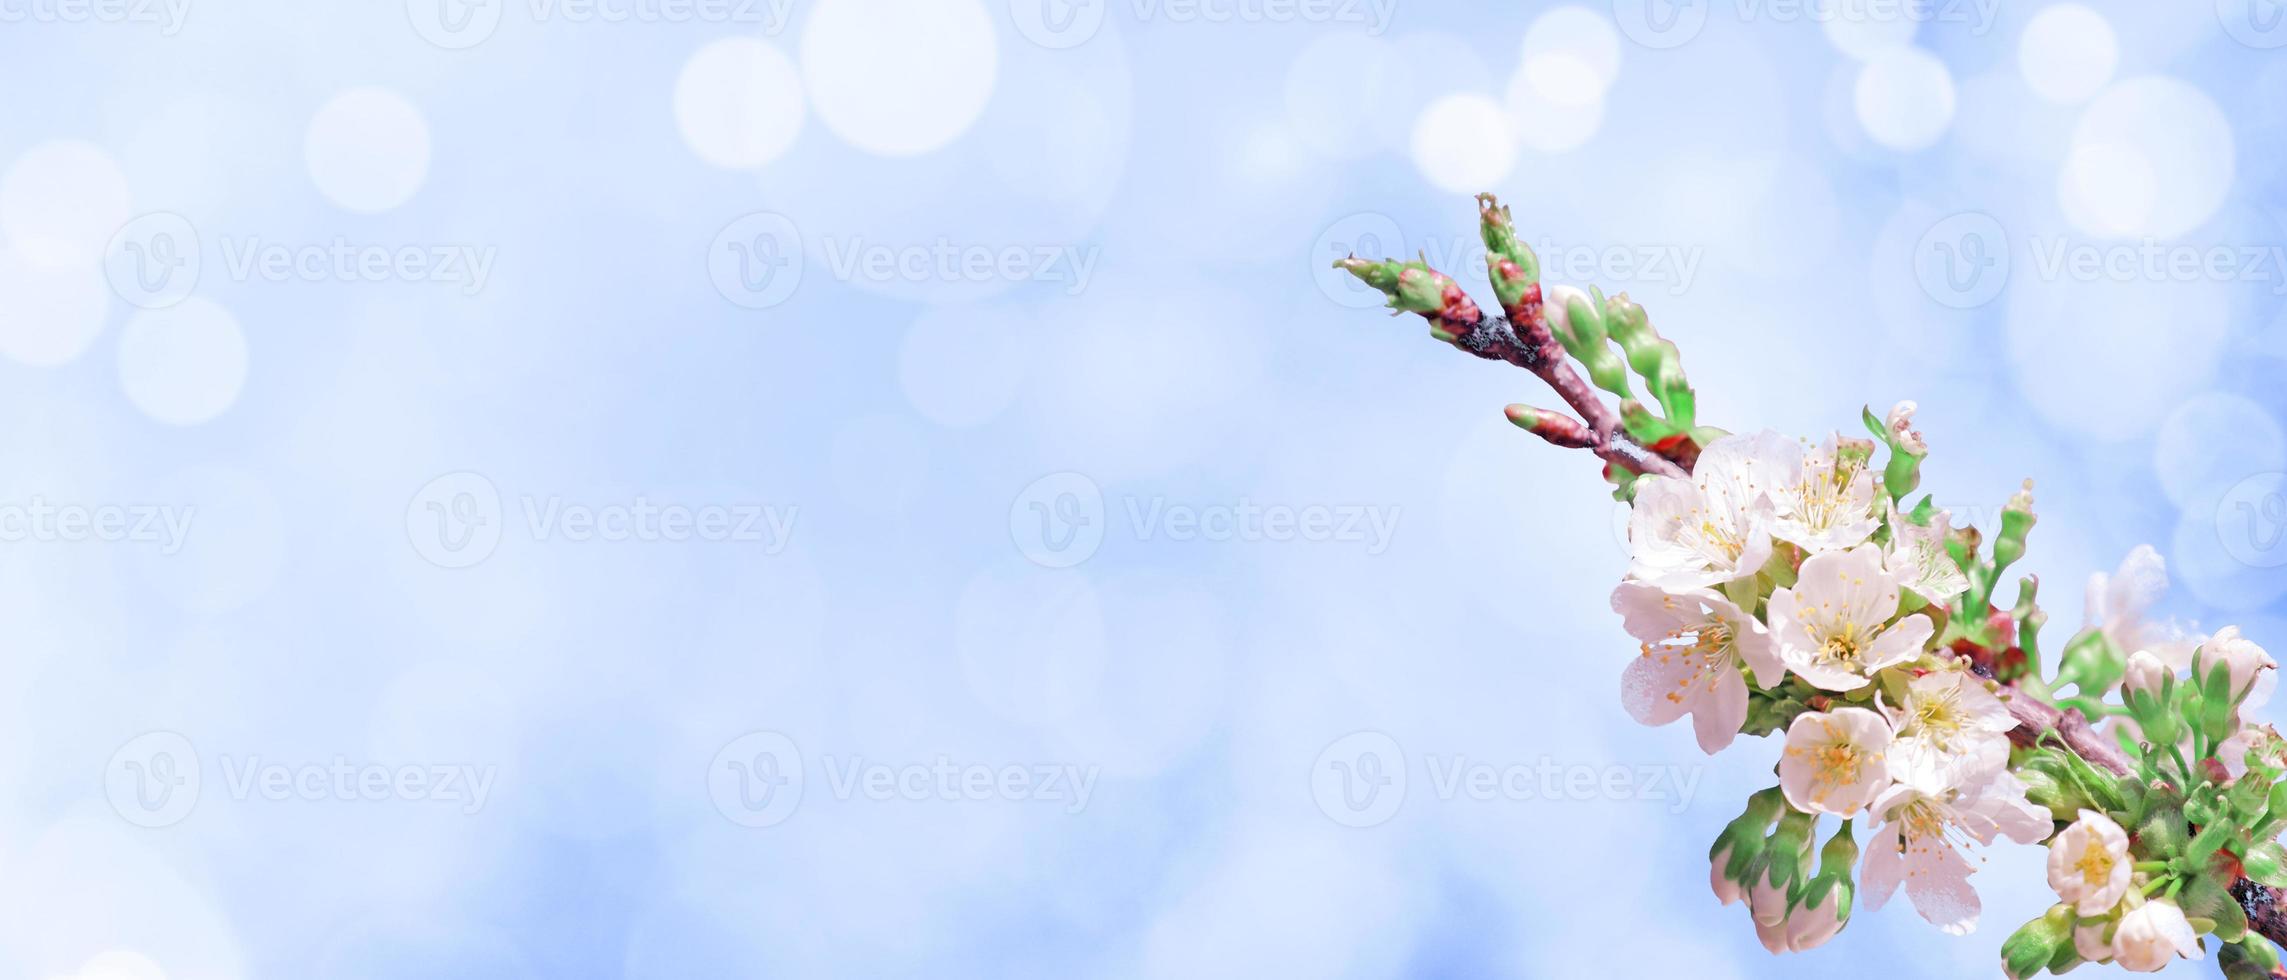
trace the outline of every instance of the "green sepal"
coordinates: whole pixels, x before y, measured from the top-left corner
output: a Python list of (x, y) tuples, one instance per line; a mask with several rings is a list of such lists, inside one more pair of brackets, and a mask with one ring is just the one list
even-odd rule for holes
[(2261, 884), (2275, 888), (2287, 888), (2287, 853), (2277, 841), (2262, 841), (2248, 846), (2241, 859), (2244, 875)]
[(1487, 250), (1488, 276), (1505, 311), (1516, 305), (1530, 288), (1539, 284), (1540, 268), (1535, 252), (1516, 235), (1509, 207), (1499, 205), (1492, 194), (1479, 194), (1481, 238)]
[(2071, 948), (2071, 934), (2075, 919), (2072, 907), (2060, 903), (2018, 929), (2002, 943), (2001, 954), (2005, 973), (2014, 980), (2024, 980), (2044, 970), (2055, 957), (2060, 946)]
[(2191, 875), (2176, 898), (2187, 916), (2210, 919), (2214, 924), (2211, 930), (2225, 943), (2238, 942), (2247, 935), (2247, 921), (2243, 907), (2229, 891), (2228, 883), (2211, 873)]

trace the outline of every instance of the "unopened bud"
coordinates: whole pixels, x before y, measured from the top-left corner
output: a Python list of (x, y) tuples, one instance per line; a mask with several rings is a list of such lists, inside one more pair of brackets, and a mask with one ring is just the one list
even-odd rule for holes
[(2128, 656), (2123, 675), (2123, 691), (2157, 699), (2164, 696), (2164, 691), (2174, 674), (2160, 658), (2146, 650), (2139, 650)]
[(2061, 947), (2069, 942), (2075, 918), (2071, 905), (2059, 904), (2040, 917), (2027, 923), (2002, 943), (2001, 952), (2005, 972), (2013, 980), (2023, 980), (2045, 969)]

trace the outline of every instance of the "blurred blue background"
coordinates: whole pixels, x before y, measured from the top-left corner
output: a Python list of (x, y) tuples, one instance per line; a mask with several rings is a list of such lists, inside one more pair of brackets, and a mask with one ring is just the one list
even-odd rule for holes
[(1910, 397), (1934, 448), (1924, 487), (1978, 524), (2034, 476), (2051, 649), (2081, 624), (2083, 583), (2146, 541), (2170, 558), (2169, 615), (2287, 645), (2285, 409), (2287, 13), (2275, 0), (2144, 2), (1649, 0), (1471, 9), (1405, 0), (235, 0), (0, 0), (0, 611), (0, 976), (30, 978), (920, 976), (1995, 976), (2000, 939), (2051, 901), (2034, 847), (1990, 852), (1981, 930), (1950, 939), (1895, 902), (1816, 951), (1774, 960), (1706, 887), (1705, 846), (1777, 758), (1765, 741), (1704, 758), (1685, 727), (1639, 729), (1616, 703), (1628, 642), (1605, 598), (1626, 565), (1616, 510), (1592, 464), (1509, 428), (1504, 403), (1555, 401), (1524, 373), (1446, 350), (1326, 267), (1343, 253), (1426, 254), (1484, 299), (1470, 194), (1501, 193), (1556, 281), (1628, 290), (1683, 349), (1709, 423), (1819, 435)]

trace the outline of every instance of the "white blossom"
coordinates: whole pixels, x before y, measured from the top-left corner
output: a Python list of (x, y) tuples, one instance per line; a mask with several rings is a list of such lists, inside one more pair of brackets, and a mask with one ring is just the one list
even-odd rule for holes
[(1915, 524), (1893, 506), (1890, 513), (1891, 538), (1886, 548), (1886, 566), (1898, 577), (1901, 586), (1933, 604), (1945, 605), (1967, 588), (1968, 578), (1946, 549), (1945, 542), (1950, 532), (1951, 513), (1943, 509), (1936, 510), (1927, 526)]
[(1880, 551), (1870, 544), (1846, 551), (1816, 554), (1803, 562), (1794, 587), (1775, 591), (1767, 605), (1768, 618), (1786, 666), (1815, 686), (1832, 691), (1850, 691), (1866, 685), (1877, 670), (1915, 658), (1935, 630), (1927, 616), (1908, 616), (1894, 625), (1885, 625), (1898, 609), (1899, 586), (1883, 565)]
[(2102, 813), (2083, 809), (2077, 820), (2051, 840), (2047, 862), (2048, 880), (2062, 901), (2074, 905), (2077, 914), (2084, 917), (2105, 916), (2128, 891), (2133, 871), (2127, 835), (2118, 824)]
[(1901, 707), (1889, 709), (1897, 734), (1888, 756), (1892, 777), (1931, 792), (1977, 783), (2006, 766), (2009, 753), (2007, 733), (2018, 724), (2006, 705), (1986, 688), (1984, 680), (1963, 669), (1936, 670), (1909, 681)]
[(1762, 687), (1778, 683), (1784, 672), (1766, 627), (1725, 598), (1704, 589), (1675, 594), (1644, 582), (1623, 582), (1612, 595), (1612, 605), (1622, 616), (1626, 629), (1641, 642), (1640, 654), (1623, 672), (1622, 694), (1625, 707), (1636, 720), (1647, 725), (1665, 725), (1690, 712), (1699, 744), (1710, 755), (1729, 745), (1746, 719), (1749, 692), (1740, 667), (1751, 667)]
[(2092, 574), (2084, 602), (2088, 625), (2098, 627), (2118, 651), (2130, 652), (2145, 650), (2155, 654), (2174, 671), (2186, 670), (2200, 639), (2173, 621), (2153, 622), (2146, 615), (2166, 592), (2168, 585), (2164, 559), (2149, 545), (2139, 545), (2127, 555), (2113, 574)]
[(1773, 534), (1814, 554), (1851, 548), (1868, 540), (1879, 525), (1873, 474), (1868, 467), (1868, 454), (1842, 454), (1840, 439), (1832, 437), (1806, 454), (1797, 446), (1787, 470), (1790, 478), (1775, 495), (1777, 511)]
[(1881, 715), (1869, 709), (1846, 707), (1827, 712), (1807, 712), (1797, 716), (1788, 729), (1785, 747), (1778, 769), (1784, 798), (1799, 811), (1850, 816), (1868, 805), (1889, 781), (1885, 757), (1892, 738), (1891, 728)]
[(2179, 906), (2164, 900), (2152, 900), (2130, 910), (2122, 916), (2112, 942), (2113, 956), (2122, 969), (2139, 972), (2157, 972), (2179, 956), (2198, 961), (2204, 954), (2197, 937)]
[(1789, 477), (1789, 451), (1795, 444), (1769, 431), (1752, 435), (1731, 435), (1717, 440), (1704, 449), (1689, 480), (1651, 475), (1638, 479), (1629, 530), (1633, 577), (1673, 590), (1703, 588), (1754, 575), (1770, 559), (1770, 526), (1774, 518), (1773, 488)]
[(2026, 801), (2024, 784), (2010, 773), (1997, 771), (1976, 785), (1966, 788), (1950, 786), (1929, 790), (1905, 783), (1894, 784), (1873, 803), (1872, 810), (1881, 822), (1869, 842), (1864, 875), (1864, 899), (1868, 910), (1879, 909), (1902, 883), (1917, 912), (1944, 931), (1958, 935), (1975, 930), (1982, 904), (1969, 879), (1974, 869), (1964, 852), (1971, 844), (1986, 845), (2003, 836), (2024, 844), (2036, 843), (2051, 830), (2049, 812)]

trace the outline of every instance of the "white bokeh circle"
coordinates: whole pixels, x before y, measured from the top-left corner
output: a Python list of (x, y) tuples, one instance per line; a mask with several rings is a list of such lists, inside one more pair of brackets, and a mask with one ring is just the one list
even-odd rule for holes
[(110, 239), (131, 216), (131, 195), (123, 171), (108, 153), (93, 144), (74, 140), (55, 140), (34, 145), (15, 160), (0, 178), (0, 237), (22, 259), (43, 269), (73, 268), (99, 259)]
[(1608, 19), (1582, 6), (1568, 5), (1553, 9), (1536, 18), (1528, 28), (1523, 42), (1521, 63), (1528, 72), (1536, 72), (1536, 65), (1570, 62), (1579, 66), (1594, 82), (1594, 92), (1599, 97), (1616, 79), (1621, 57), (1619, 37)]
[(2170, 501), (2184, 508), (2214, 498), (2253, 474), (2287, 470), (2287, 435), (2261, 404), (2238, 394), (2210, 390), (2194, 396), (2173, 410), (2161, 424), (2155, 443), (2152, 462), (2158, 481)]
[(1468, 195), (1492, 189), (1511, 172), (1517, 157), (1509, 120), (1501, 105), (1487, 96), (1473, 93), (1452, 93), (1430, 103), (1415, 122), (1411, 143), (1412, 160), (1425, 179), (1439, 189)]
[(168, 425), (187, 426), (209, 421), (228, 409), (242, 390), (248, 371), (247, 344), (237, 322), (227, 310), (204, 298), (192, 297), (172, 307), (141, 312), (125, 325), (118, 346), (119, 380), (129, 400), (146, 415)]
[(1870, 57), (1859, 71), (1854, 88), (1854, 107), (1861, 126), (1874, 141), (1893, 150), (1912, 152), (1927, 148), (1944, 135), (1955, 110), (1955, 90), (1951, 75), (1944, 63), (1929, 53), (1909, 45), (1884, 49)]
[(1600, 129), (1604, 107), (1602, 91), (1592, 87), (1593, 71), (1587, 62), (1573, 58), (1557, 58), (1522, 65), (1506, 85), (1504, 106), (1512, 133), (1520, 144), (1537, 152), (1552, 154), (1568, 152), (1587, 143)]
[(977, 120), (992, 95), (998, 71), (998, 43), (992, 18), (976, 0), (823, 0), (811, 9), (799, 43), (800, 68), (811, 103), (826, 127), (851, 146), (881, 156), (911, 156), (933, 151), (957, 139)]
[(690, 57), (678, 77), (674, 94), (674, 114), (683, 140), (703, 161), (718, 167), (740, 169), (757, 167), (775, 160), (789, 148), (800, 133), (806, 112), (800, 73), (791, 59), (769, 41), (753, 37), (732, 37), (711, 42)]
[(1894, 0), (1817, 0), (1823, 34), (1836, 49), (1855, 60), (1866, 61), (1891, 50), (1910, 44), (1919, 30), (1918, 9), (1915, 5)]
[(103, 327), (110, 298), (102, 273), (94, 266), (55, 269), (38, 267), (18, 256), (12, 249), (0, 247), (0, 355), (31, 366), (57, 366), (75, 359), (86, 350)]
[(427, 174), (431, 153), (429, 128), (421, 111), (405, 98), (386, 88), (367, 86), (344, 91), (323, 105), (311, 120), (304, 141), (305, 164), (313, 182), (326, 198), (341, 208), (360, 213), (377, 213), (402, 205), (419, 190)]
[(2069, 222), (2086, 233), (2102, 236), (2172, 238), (2196, 228), (2212, 217), (2228, 195), (2235, 175), (2235, 142), (2231, 125), (2214, 100), (2189, 83), (2163, 76), (2142, 76), (2110, 85), (2083, 109), (2058, 184), (2059, 204)]
[(2043, 99), (2060, 104), (2077, 104), (2095, 95), (2111, 78), (2119, 59), (2117, 38), (2109, 22), (2101, 14), (2081, 4), (2067, 2), (2043, 8), (2028, 21), (2021, 36), (2018, 51), (2019, 70), (2030, 88)]

